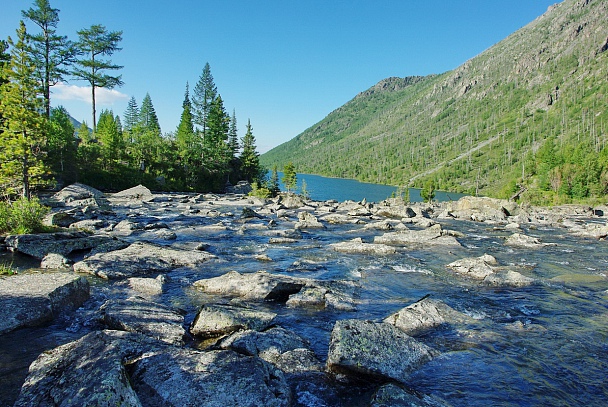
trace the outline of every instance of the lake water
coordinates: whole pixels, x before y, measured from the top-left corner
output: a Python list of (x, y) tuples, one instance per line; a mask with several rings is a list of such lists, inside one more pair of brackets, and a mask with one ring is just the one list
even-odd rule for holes
[[(386, 185), (369, 183), (365, 183), (350, 179), (331, 178), (309, 174), (297, 174), (297, 191), (302, 192), (302, 184), (305, 180), (307, 190), (311, 199), (319, 201), (333, 200), (342, 201), (350, 200), (359, 201), (365, 199), (369, 202), (379, 202), (391, 197), (392, 195), (397, 193), (397, 187)], [(435, 199), (439, 201), (459, 200), (464, 194), (440, 191), (436, 191)], [(422, 202), (423, 200), (420, 195), (420, 189), (414, 188), (410, 188), (410, 202)], [(282, 190), (287, 190), (281, 181), (280, 186)], [(282, 179), (283, 173), (279, 172), (279, 179)]]

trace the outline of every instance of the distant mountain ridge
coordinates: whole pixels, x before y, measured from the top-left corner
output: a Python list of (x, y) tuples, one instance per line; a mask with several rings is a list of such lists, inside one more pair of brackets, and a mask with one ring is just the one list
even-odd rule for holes
[[(608, 158), (603, 162), (608, 122), (608, 0), (566, 0), (551, 7), (540, 17), (454, 70), (442, 74), (423, 77), (387, 78), (360, 94), (296, 137), (263, 155), (262, 163), (268, 167), (293, 162), (299, 172), (399, 185), (420, 186), (432, 179), (440, 189), (462, 192), (506, 196), (516, 189), (516, 184), (525, 185), (529, 190), (574, 196), (569, 176), (575, 176), (566, 155), (580, 147), (586, 157), (594, 154), (598, 172), (597, 179), (585, 180), (589, 196), (608, 192), (608, 170), (604, 186), (601, 172), (608, 169)], [(539, 158), (539, 149), (552, 143), (559, 162), (546, 163)]]

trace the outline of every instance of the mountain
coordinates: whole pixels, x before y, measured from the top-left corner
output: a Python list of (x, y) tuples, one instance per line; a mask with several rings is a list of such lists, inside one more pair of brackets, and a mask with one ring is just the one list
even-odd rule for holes
[(396, 185), (421, 186), (430, 180), (443, 190), (508, 197), (521, 188), (528, 189), (522, 197), (531, 202), (566, 202), (601, 197), (608, 192), (608, 150), (606, 146), (608, 125), (608, 0), (566, 0), (551, 7), (542, 16), (454, 70), (442, 74), (423, 77), (387, 78), (363, 92), (293, 139), (262, 155), (262, 163), (269, 168), (292, 161), (299, 172)]

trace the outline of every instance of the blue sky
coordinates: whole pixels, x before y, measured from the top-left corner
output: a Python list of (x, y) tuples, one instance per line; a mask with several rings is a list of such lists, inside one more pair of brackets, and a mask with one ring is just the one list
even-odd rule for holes
[[(294, 137), (360, 93), (386, 77), (441, 73), (455, 68), (541, 15), (558, 0), (428, 0), (424, 1), (386, 0), (228, 0), (207, 1), (187, 0), (102, 0), (50, 0), (51, 6), (60, 10), (58, 32), (76, 41), (76, 31), (101, 23), (111, 31), (123, 30), (122, 50), (111, 57), (113, 62), (125, 66), (121, 71), (125, 85), (110, 92), (102, 92), (98, 98), (98, 111), (106, 107), (122, 117), (131, 95), (141, 104), (146, 92), (150, 94), (164, 134), (175, 131), (179, 121), (186, 82), (193, 89), (206, 62), (210, 63), (211, 71), (228, 112), (236, 111), (239, 133), (243, 136), (246, 123), (250, 118), (259, 151), (263, 152)], [(91, 122), (89, 91), (83, 82), (71, 80), (63, 86), (55, 89), (51, 104), (65, 106), (76, 119)], [(4, 0), (0, 17), (0, 38), (14, 37), (23, 10), (32, 7), (34, 2), (29, 0)], [(35, 31), (36, 25), (26, 22), (29, 31)]]

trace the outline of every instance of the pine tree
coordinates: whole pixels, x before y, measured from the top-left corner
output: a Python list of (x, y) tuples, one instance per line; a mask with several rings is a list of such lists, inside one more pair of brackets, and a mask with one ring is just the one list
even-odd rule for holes
[(201, 75), (194, 89), (192, 100), (193, 107), (192, 112), (194, 124), (198, 126), (198, 130), (205, 136), (208, 125), (207, 123), (211, 108), (212, 102), (217, 98), (217, 89), (211, 72), (209, 63), (207, 62), (204, 67)]
[(118, 162), (124, 147), (122, 137), (119, 131), (119, 128), (116, 122), (116, 119), (112, 111), (103, 109), (100, 115), (96, 135), (101, 146), (101, 150), (102, 160), (106, 169), (114, 163)]
[(124, 124), (123, 129), (126, 132), (130, 132), (136, 125), (139, 122), (140, 112), (137, 102), (134, 96), (132, 96), (129, 101), (126, 109), (123, 116), (124, 120)]
[(175, 141), (177, 150), (177, 154), (181, 162), (181, 166), (183, 170), (185, 179), (186, 186), (194, 187), (198, 180), (198, 172), (200, 165), (202, 154), (199, 138), (195, 136), (191, 110), (191, 104), (188, 89), (188, 85), (186, 85), (185, 99), (182, 105), (183, 109), (179, 124), (176, 132)]
[(21, 20), (17, 35), (17, 40), (16, 44), (9, 36), (8, 42), (11, 47), (11, 59), (9, 65), (4, 67), (2, 75), (7, 81), (0, 88), (0, 108), (2, 112), (4, 121), (0, 130), (0, 187), (9, 193), (16, 193), (20, 191), (22, 197), (30, 199), (32, 188), (42, 182), (42, 177), (47, 171), (42, 159), (47, 127), (47, 121), (40, 113), (42, 106), (38, 91), (38, 86), (35, 76), (35, 67), (29, 55), (28, 39), (25, 24)]
[(205, 159), (205, 164), (225, 170), (229, 160), (229, 153), (227, 141), (228, 140), (229, 118), (225, 110), (221, 96), (219, 94), (211, 104), (207, 121), (207, 131), (203, 140)]
[(152, 100), (148, 92), (142, 102), (139, 117), (139, 122), (144, 129), (161, 135), (161, 131), (158, 118), (153, 105)]
[(79, 40), (76, 45), (79, 51), (86, 55), (88, 59), (81, 59), (76, 62), (79, 67), (73, 71), (73, 75), (78, 78), (87, 81), (91, 87), (92, 97), (92, 116), (93, 132), (96, 132), (96, 99), (95, 92), (96, 88), (103, 88), (112, 89), (117, 86), (122, 86), (121, 75), (117, 76), (112, 76), (105, 73), (105, 71), (122, 69), (122, 66), (112, 64), (110, 60), (98, 59), (102, 56), (109, 56), (122, 49), (117, 45), (122, 39), (122, 31), (108, 32), (105, 26), (101, 25), (93, 25), (88, 29), (78, 30)]
[(74, 43), (68, 40), (66, 36), (57, 35), (56, 30), (59, 20), (59, 10), (51, 7), (48, 0), (35, 0), (36, 9), (31, 8), (22, 12), (23, 17), (28, 19), (40, 27), (41, 32), (37, 34), (29, 36), (31, 43), (31, 57), (37, 69), (37, 74), (44, 98), (44, 110), (47, 118), (50, 118), (50, 88), (62, 81), (69, 73), (68, 67), (75, 62), (78, 51)]
[(253, 135), (253, 130), (249, 119), (246, 128), (246, 133), (242, 140), (242, 151), (240, 156), (241, 168), (241, 174), (244, 179), (250, 182), (260, 182), (260, 170), (259, 155), (256, 150), (255, 142), (255, 138)]
[(268, 186), (268, 188), (272, 197), (275, 197), (279, 195), (280, 191), (278, 169), (276, 165), (274, 165), (272, 171)]
[(229, 129), (228, 134), (228, 143), (230, 150), (232, 158), (236, 158), (238, 151), (240, 147), (238, 137), (237, 125), (237, 121), (236, 116), (234, 108), (230, 121)]
[(288, 193), (292, 190), (295, 190), (297, 183), (297, 176), (294, 164), (291, 161), (284, 166), (282, 180), (286, 188)]
[(50, 128), (47, 144), (48, 153), (47, 160), (49, 166), (56, 175), (57, 178), (67, 184), (75, 182), (77, 178), (76, 156), (78, 147), (74, 126), (67, 111), (64, 107), (51, 108)]

